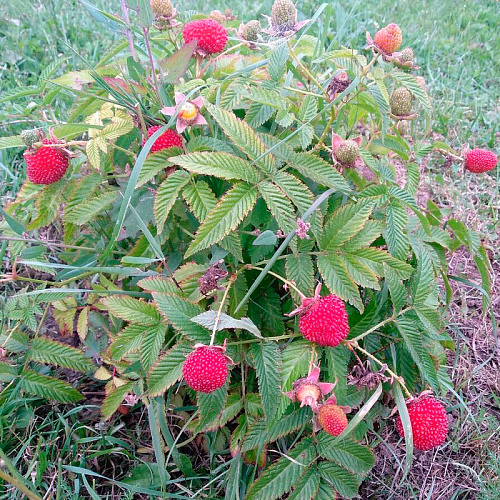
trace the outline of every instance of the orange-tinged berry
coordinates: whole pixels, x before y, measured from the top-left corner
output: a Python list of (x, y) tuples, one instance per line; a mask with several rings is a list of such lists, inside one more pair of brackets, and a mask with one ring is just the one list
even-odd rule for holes
[(401, 30), (397, 24), (392, 23), (387, 26), (381, 29), (375, 34), (374, 39), (374, 44), (387, 54), (391, 54), (398, 50), (402, 42), (402, 34)]
[(319, 409), (318, 416), (318, 421), (324, 431), (333, 436), (337, 436), (341, 434), (348, 424), (347, 416), (342, 408), (334, 404), (325, 404)]

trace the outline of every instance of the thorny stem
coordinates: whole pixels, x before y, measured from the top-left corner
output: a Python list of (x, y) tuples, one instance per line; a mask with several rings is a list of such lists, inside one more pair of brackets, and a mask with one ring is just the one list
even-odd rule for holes
[(352, 346), (358, 350), (366, 356), (371, 359), (375, 362), (380, 366), (384, 368), (387, 373), (395, 380), (400, 384), (405, 393), (408, 398), (412, 398), (412, 395), (407, 388), (404, 381), (403, 377), (397, 375), (397, 374), (387, 367), (388, 366), (373, 355), (361, 347), (359, 345), (357, 341), (352, 340), (344, 342), (347, 347), (352, 349)]
[(373, 58), (368, 65), (363, 68), (359, 76), (361, 77), (365, 76), (374, 64), (378, 58), (380, 54), (381, 53), (377, 53)]
[(328, 94), (324, 91), (322, 86), (317, 80), (310, 72), (302, 63), (297, 57), (295, 54), (292, 46), (290, 40), (287, 41), (290, 51), (290, 53), (292, 57), (297, 64), (297, 67), (308, 80), (313, 82), (318, 88), (322, 90), (324, 96), (328, 99)]
[(438, 152), (445, 156), (448, 156), (458, 161), (462, 161), (465, 159), (449, 151), (441, 149), (436, 149)]
[(143, 36), (145, 41), (146, 47), (150, 62), (151, 67), (151, 71), (155, 89), (157, 93), (158, 99), (160, 99), (160, 94), (158, 81), (156, 73), (155, 65), (148, 34), (149, 34), (149, 29), (144, 27), (143, 30)]
[[(213, 330), (211, 336), (210, 342), (210, 346), (214, 345), (215, 336), (222, 312), (224, 305), (230, 289), (233, 284), (236, 280), (238, 273), (239, 272), (232, 274), (229, 280), (222, 298), (215, 320)], [(241, 271), (245, 268), (243, 268), (238, 271)]]
[(130, 24), (130, 19), (128, 13), (128, 8), (126, 5), (125, 0), (121, 0), (121, 4), (123, 16), (126, 23), (127, 24), (126, 33), (128, 39), (130, 51), (132, 56), (134, 60), (138, 60), (137, 59), (133, 42), (132, 38), (132, 34), (130, 28), (128, 27)]

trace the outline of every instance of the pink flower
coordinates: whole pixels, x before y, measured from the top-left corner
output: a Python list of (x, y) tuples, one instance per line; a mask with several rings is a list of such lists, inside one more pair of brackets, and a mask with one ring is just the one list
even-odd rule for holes
[(319, 366), (313, 366), (311, 371), (307, 377), (296, 380), (293, 384), (293, 390), (285, 393), (284, 394), (293, 401), (297, 400), (301, 403), (301, 407), (306, 405), (311, 407), (313, 411), (317, 411), (319, 404), (323, 399), (325, 395), (332, 391), (337, 383), (332, 383), (318, 382), (320, 373), (320, 369)]
[(297, 227), (296, 234), (298, 238), (303, 239), (310, 239), (309, 235), (307, 233), (312, 225), (308, 222), (304, 222), (302, 219), (298, 218), (297, 221)]
[(177, 115), (177, 119), (176, 128), (178, 133), (182, 133), (188, 125), (206, 125), (207, 122), (200, 112), (200, 111), (203, 106), (203, 102), (201, 96), (200, 96), (193, 100), (188, 100), (184, 94), (176, 92), (174, 98), (176, 106), (172, 107), (164, 107), (161, 111), (164, 115), (171, 116)]

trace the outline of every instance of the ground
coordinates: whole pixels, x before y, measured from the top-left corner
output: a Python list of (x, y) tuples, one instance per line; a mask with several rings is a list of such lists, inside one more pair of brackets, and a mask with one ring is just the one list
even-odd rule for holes
[[(500, 351), (494, 319), (500, 316), (500, 267), (498, 263), (499, 209), (499, 170), (481, 176), (463, 175), (460, 164), (448, 164), (436, 154), (426, 158), (421, 166), (424, 199), (429, 195), (442, 208), (446, 217), (458, 217), (476, 229), (484, 239), (492, 261), (492, 298), (485, 312), (472, 256), (464, 252), (455, 254), (450, 262), (450, 273), (467, 282), (453, 281), (456, 300), (450, 305), (448, 329), (457, 341), (456, 353), (450, 351), (449, 368), (456, 393), (450, 396), (450, 441), (434, 453), (416, 453), (414, 465), (406, 481), (401, 482), (404, 446), (392, 425), (385, 426), (377, 439), (378, 464), (364, 485), (363, 498), (409, 500), (498, 499), (499, 478), (500, 376), (499, 357)], [(433, 133), (449, 142), (459, 151), (465, 143), (500, 151), (500, 64), (498, 58), (500, 47), (500, 4), (494, 0), (478, 0), (458, 3), (452, 0), (374, 0), (331, 3), (337, 31), (331, 35), (340, 44), (363, 47), (365, 30), (373, 31), (390, 22), (397, 22), (403, 30), (404, 46), (412, 46), (434, 103)], [(94, 405), (92, 387), (88, 387), (86, 409), (77, 419), (69, 408), (62, 412), (50, 405), (23, 403), (0, 409), (0, 437), (3, 449), (16, 458), (16, 465), (29, 470), (34, 481), (56, 481), (58, 460), (67, 463), (93, 454), (92, 469), (104, 475), (121, 477), (134, 450), (142, 449), (145, 461), (150, 457), (150, 436), (139, 431), (147, 418), (144, 414), (104, 428), (99, 427), (98, 408)], [(46, 0), (11, 0), (0, 5), (0, 94), (21, 85), (33, 84), (46, 65), (65, 57), (67, 69), (84, 67), (84, 59), (94, 63), (113, 45), (114, 33), (104, 31), (78, 1)], [(4, 204), (13, 196), (22, 182), (22, 163), (10, 152), (3, 150), (0, 154), (0, 193)], [(27, 111), (30, 99), (21, 99), (0, 109), (0, 136), (13, 134), (33, 124)], [(247, 2), (241, 0), (229, 6), (235, 15), (245, 11), (245, 20), (269, 11), (271, 1)], [(225, 10), (219, 0), (186, 1), (176, 7), (184, 10), (192, 8), (207, 13), (214, 9)], [(118, 13), (120, 1), (93, 0), (93, 4)], [(321, 3), (306, 1), (297, 3), (303, 18)], [(66, 472), (59, 490), (64, 494), (72, 490), (72, 478)], [(24, 114), (26, 118), (13, 120), (12, 115)], [(84, 437), (90, 427), (94, 437)], [(56, 120), (55, 110), (47, 119)], [(120, 498), (117, 489), (111, 498)], [(12, 425), (14, 414), (18, 423)]]

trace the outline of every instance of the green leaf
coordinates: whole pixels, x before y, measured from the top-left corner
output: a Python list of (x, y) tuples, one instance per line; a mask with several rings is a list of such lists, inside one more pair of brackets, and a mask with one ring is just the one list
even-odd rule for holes
[(371, 198), (364, 198), (355, 203), (349, 203), (344, 205), (333, 213), (327, 222), (322, 236), (320, 241), (320, 245), (323, 250), (331, 250), (347, 241), (357, 234), (364, 226), (368, 220), (372, 212), (375, 205), (375, 200)]
[(283, 495), (290, 490), (293, 485), (306, 473), (310, 462), (313, 460), (315, 452), (311, 438), (305, 438), (283, 457), (269, 467), (250, 487), (245, 498), (247, 500), (275, 500)]
[(154, 213), (157, 224), (157, 232), (160, 234), (171, 210), (174, 205), (181, 190), (189, 181), (189, 176), (183, 170), (177, 170), (164, 181), (161, 183), (155, 196), (154, 207)]
[(45, 337), (39, 336), (33, 340), (29, 354), (29, 359), (42, 363), (46, 363), (84, 373), (91, 369), (93, 365), (90, 359), (85, 357), (82, 351), (64, 344), (51, 340)]
[(299, 481), (295, 486), (292, 494), (288, 498), (288, 500), (311, 500), (315, 498), (320, 486), (320, 476), (317, 471), (314, 466), (309, 468), (306, 473)]
[(290, 166), (298, 171), (305, 176), (323, 186), (329, 187), (347, 193), (351, 191), (348, 184), (340, 173), (336, 170), (334, 166), (328, 163), (319, 157), (312, 153), (303, 152), (295, 154), (290, 162)]
[[(26, 147), (20, 135), (15, 136), (5, 137), (0, 137), (0, 150), (5, 149), (19, 147)], [(1, 98), (0, 101), (1, 103)]]
[(375, 220), (368, 220), (365, 224), (363, 228), (354, 236), (349, 240), (343, 244), (343, 249), (348, 252), (352, 252), (361, 248), (369, 245), (380, 236), (382, 232), (385, 227), (385, 223), (383, 221)]
[[(313, 296), (314, 290), (314, 269), (311, 255), (304, 253), (298, 253), (297, 255), (289, 254), (286, 258), (286, 275), (288, 280), (293, 281), (299, 290), (308, 297)], [(292, 291), (295, 301), (299, 300), (298, 294), (293, 289)]]
[(74, 403), (84, 398), (82, 394), (67, 383), (55, 378), (41, 375), (29, 369), (24, 369), (21, 375), (21, 381), (20, 385), (23, 390), (34, 395), (40, 396), (46, 399), (64, 403)]
[(341, 254), (337, 256), (337, 258), (345, 268), (352, 279), (355, 283), (361, 286), (378, 290), (380, 289), (380, 287), (376, 274), (352, 254)]
[(152, 294), (159, 311), (160, 311), (176, 330), (196, 342), (205, 343), (209, 342), (210, 338), (209, 332), (199, 325), (191, 321), (192, 318), (202, 313), (203, 309), (198, 305), (178, 296), (163, 294), (164, 293), (153, 292)]
[(171, 158), (174, 151), (178, 151), (180, 155), (182, 150), (179, 148), (169, 148), (155, 152), (149, 154), (144, 162), (143, 166), (139, 175), (136, 187), (142, 186), (155, 177), (156, 174), (173, 165), (173, 163), (167, 159)]
[(192, 241), (185, 254), (186, 258), (201, 250), (208, 248), (213, 244), (218, 242), (235, 229), (255, 204), (257, 196), (257, 192), (255, 187), (245, 183), (239, 183), (226, 193), (216, 206), (210, 213), (197, 231), (195, 239)]
[(152, 291), (176, 294), (179, 290), (172, 279), (165, 276), (149, 276), (151, 277), (144, 278), (138, 281), (137, 285), (144, 289), (148, 291)]
[(229, 466), (228, 472), (226, 476), (225, 487), (225, 500), (240, 500), (240, 494), (239, 496), (241, 477), (243, 465), (243, 458), (241, 453), (237, 453), (233, 458)]
[(398, 312), (403, 308), (406, 303), (407, 299), (407, 290), (394, 270), (387, 266), (384, 266), (385, 276), (394, 308)]
[(140, 356), (143, 369), (147, 372), (157, 360), (162, 346), (165, 339), (166, 329), (167, 329), (166, 325), (162, 323), (159, 323), (150, 327), (145, 331), (140, 349)]
[(254, 345), (252, 351), (254, 357), (260, 393), (266, 417), (268, 421), (273, 421), (277, 411), (281, 395), (281, 379), (280, 375), (281, 363), (281, 352), (277, 343), (269, 342), (261, 342)]
[(109, 354), (111, 359), (115, 361), (119, 361), (125, 357), (126, 355), (139, 349), (145, 334), (150, 328), (150, 326), (135, 324), (129, 324), (119, 333), (117, 338), (112, 342), (108, 349)]
[(354, 306), (361, 312), (365, 309), (359, 293), (358, 287), (349, 273), (342, 263), (334, 254), (328, 255), (322, 255), (318, 256), (317, 263), (318, 268), (325, 282), (331, 293), (350, 303)]
[(358, 490), (360, 483), (357, 477), (342, 467), (332, 462), (325, 461), (320, 463), (318, 466), (318, 470), (323, 479), (332, 485), (335, 491), (339, 492), (344, 497), (349, 499), (357, 496)]
[(379, 276), (382, 276), (384, 273), (382, 264), (386, 265), (392, 269), (400, 279), (408, 279), (414, 271), (414, 268), (409, 264), (393, 257), (384, 251), (374, 247), (367, 248), (363, 248), (352, 252), (356, 256)]
[(413, 249), (416, 251), (418, 261), (416, 273), (412, 281), (413, 303), (414, 306), (418, 306), (424, 304), (429, 295), (435, 278), (431, 257), (429, 253), (423, 245), (418, 245), (418, 247)]
[(174, 162), (188, 171), (202, 175), (210, 175), (227, 180), (241, 180), (252, 183), (258, 183), (262, 178), (261, 173), (246, 160), (234, 155), (222, 152), (197, 152), (195, 153), (190, 153), (171, 158), (170, 161)]
[(11, 90), (2, 92), (2, 96), (0, 98), (0, 103), (8, 102), (14, 99), (27, 96), (36, 95), (40, 93), (39, 86), (28, 86), (19, 88), (17, 86)]
[(432, 113), (432, 104), (430, 99), (426, 92), (423, 89), (419, 82), (414, 76), (399, 70), (395, 69), (391, 72), (391, 76), (398, 82), (405, 87), (413, 94), (423, 107), (428, 114)]
[(155, 325), (161, 321), (161, 316), (153, 305), (126, 295), (115, 295), (101, 299), (101, 303), (103, 303), (112, 315), (124, 320), (143, 325), (150, 326)]
[(395, 200), (392, 200), (387, 207), (387, 242), (390, 254), (401, 260), (406, 260), (409, 247), (408, 238), (406, 235), (406, 230), (408, 219), (406, 209), (402, 204)]
[(404, 481), (411, 467), (413, 460), (413, 437), (412, 428), (407, 406), (405, 400), (402, 390), (399, 384), (394, 384), (394, 390), (395, 398), (405, 437), (406, 457), (405, 469), (404, 470), (404, 475), (400, 481)]
[(272, 80), (276, 81), (280, 80), (283, 75), (286, 68), (286, 63), (289, 57), (289, 50), (288, 46), (283, 39), (280, 44), (272, 49), (269, 58), (269, 73)]
[(132, 391), (132, 382), (128, 382), (118, 387), (114, 390), (104, 398), (101, 408), (101, 413), (105, 420), (109, 420), (112, 416), (117, 410), (122, 403), (124, 398), (127, 393)]
[(372, 451), (366, 446), (360, 444), (351, 438), (347, 438), (336, 442), (334, 437), (323, 431), (318, 436), (318, 453), (324, 458), (337, 463), (351, 472), (358, 475), (365, 476), (375, 464), (375, 457)]
[(197, 41), (194, 40), (184, 45), (180, 49), (165, 60), (160, 63), (161, 66), (164, 71), (162, 78), (163, 82), (175, 85), (180, 84), (180, 78), (184, 76), (188, 65), (197, 46)]
[[(238, 118), (231, 112), (207, 103), (207, 108), (214, 118), (234, 144), (246, 154), (251, 159), (265, 172), (271, 175), (276, 172), (275, 159), (273, 155), (267, 153), (267, 148), (248, 123)], [(250, 179), (240, 178), (249, 182), (257, 182)], [(254, 175), (260, 177), (254, 168)]]
[(222, 387), (210, 393), (204, 393), (198, 392), (198, 409), (200, 417), (197, 428), (199, 430), (215, 430), (218, 426), (218, 422), (226, 405), (228, 388), (228, 380)]
[(435, 364), (427, 351), (424, 347), (422, 339), (422, 334), (415, 325), (415, 320), (412, 320), (407, 314), (399, 317), (395, 322), (398, 330), (405, 342), (405, 347), (410, 353), (413, 359), (417, 365), (423, 378), (428, 381), (435, 390), (438, 390), (439, 386)]
[(188, 184), (183, 191), (183, 196), (188, 205), (195, 216), (199, 221), (203, 221), (211, 210), (215, 207), (217, 203), (216, 198), (209, 186), (205, 181), (196, 181), (198, 182)]
[(187, 355), (192, 351), (192, 347), (186, 343), (179, 343), (172, 348), (159, 358), (149, 371), (147, 378), (148, 392), (152, 397), (161, 395), (182, 377), (182, 367)]
[(259, 191), (269, 210), (282, 230), (286, 234), (290, 233), (294, 228), (295, 211), (290, 201), (281, 190), (278, 186), (270, 182), (265, 181), (258, 185)]
[(328, 371), (328, 379), (326, 380), (333, 381), (338, 380), (337, 384), (335, 387), (335, 394), (340, 405), (348, 405), (347, 397), (348, 387), (347, 388), (348, 365), (351, 355), (351, 353), (345, 345), (340, 345), (333, 349), (326, 349), (326, 355)]
[(118, 195), (116, 191), (109, 191), (97, 195), (76, 206), (70, 210), (65, 212), (64, 219), (66, 223), (72, 223), (78, 225), (82, 225), (94, 219), (102, 212), (111, 207)]

